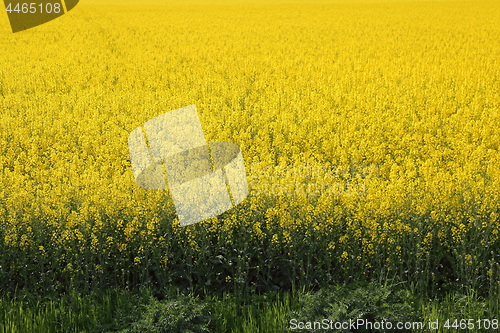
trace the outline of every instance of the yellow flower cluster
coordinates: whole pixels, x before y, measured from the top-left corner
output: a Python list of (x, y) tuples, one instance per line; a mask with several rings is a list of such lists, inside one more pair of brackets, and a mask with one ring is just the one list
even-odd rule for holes
[[(19, 34), (2, 34), (0, 64), (0, 252), (32, 250), (40, 254), (63, 248), (74, 254), (87, 251), (93, 254), (98, 272), (106, 267), (104, 258), (114, 251), (131, 265), (152, 265), (157, 255), (159, 267), (167, 267), (167, 250), (174, 248), (196, 254), (212, 247), (235, 246), (252, 238), (256, 244), (269, 244), (289, 254), (316, 255), (303, 249), (306, 243), (330, 256), (334, 262), (354, 269), (390, 265), (400, 268), (406, 259), (423, 269), (428, 256), (453, 247), (472, 266), (474, 256), (499, 248), (500, 168), (500, 62), (500, 5), (499, 1), (449, 2), (350, 2), (330, 0), (280, 4), (259, 3), (204, 5), (202, 10), (195, 5), (154, 2), (154, 11), (147, 1), (137, 5), (90, 1), (67, 17)], [(250, 195), (241, 206), (221, 216), (188, 228), (180, 228), (169, 192), (143, 190), (134, 183), (126, 142), (130, 131), (157, 115), (192, 103), (197, 105), (207, 140), (234, 142), (241, 146), (247, 168)]]

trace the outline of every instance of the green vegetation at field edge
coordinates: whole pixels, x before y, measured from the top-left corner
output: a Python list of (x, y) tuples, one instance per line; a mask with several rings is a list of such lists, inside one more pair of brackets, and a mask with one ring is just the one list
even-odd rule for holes
[[(271, 332), (285, 331), (290, 328), (292, 319), (303, 322), (329, 320), (343, 322), (360, 318), (373, 322), (427, 322), (438, 320), (442, 324), (448, 319), (499, 319), (500, 307), (499, 295), (491, 295), (486, 299), (478, 296), (471, 290), (466, 294), (449, 294), (443, 299), (425, 299), (415, 294), (410, 286), (397, 285), (389, 286), (376, 283), (356, 283), (356, 284), (332, 286), (315, 291), (272, 292), (244, 296), (240, 295), (207, 293), (203, 295), (181, 292), (173, 288), (160, 293), (154, 293), (148, 289), (137, 291), (114, 290), (98, 291), (84, 296), (75, 292), (58, 297), (39, 298), (19, 291), (14, 299), (6, 296), (0, 298), (0, 332), (119, 332), (123, 333), (148, 332)], [(441, 325), (439, 332), (446, 332)]]

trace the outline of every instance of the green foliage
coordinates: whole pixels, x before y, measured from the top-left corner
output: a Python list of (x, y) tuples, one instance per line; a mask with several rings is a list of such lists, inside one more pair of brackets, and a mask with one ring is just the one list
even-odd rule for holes
[[(422, 297), (402, 285), (387, 286), (376, 283), (363, 284), (337, 285), (315, 291), (269, 292), (264, 294), (240, 295), (226, 293), (218, 295), (212, 293), (196, 296), (191, 293), (180, 293), (173, 287), (155, 295), (148, 289), (140, 291), (109, 290), (83, 295), (75, 293), (43, 299), (21, 292), (14, 298), (0, 296), (0, 333), (29, 332), (49, 333), (56, 332), (119, 332), (124, 333), (151, 332), (187, 333), (204, 332), (239, 332), (243, 333), (278, 332), (289, 329), (292, 319), (312, 322), (326, 319), (342, 322), (360, 318), (374, 322), (410, 322), (415, 321), (426, 322), (438, 320), (442, 322), (449, 318), (495, 319), (500, 311), (500, 295), (493, 295), (484, 299), (471, 290), (466, 294), (452, 293), (443, 298), (430, 300)], [(481, 332), (476, 329), (469, 332)]]
[(132, 325), (132, 328), (125, 330), (121, 333), (141, 333), (145, 332), (158, 333), (167, 333), (174, 332), (193, 333), (210, 332), (209, 326), (213, 318), (207, 303), (201, 301), (197, 298), (181, 295), (175, 300), (163, 301), (154, 300), (146, 306), (145, 312), (142, 318), (137, 322)]
[(322, 289), (314, 293), (305, 293), (300, 296), (299, 309), (292, 312), (292, 317), (302, 321), (321, 322), (324, 318), (335, 322), (349, 322), (349, 320), (363, 319), (372, 322), (380, 322), (385, 321), (398, 322), (406, 322), (414, 320), (418, 321), (418, 315), (414, 306), (414, 296), (403, 290), (396, 291), (392, 288), (373, 283), (367, 284), (354, 284), (346, 287), (342, 286), (337, 286), (333, 288)]

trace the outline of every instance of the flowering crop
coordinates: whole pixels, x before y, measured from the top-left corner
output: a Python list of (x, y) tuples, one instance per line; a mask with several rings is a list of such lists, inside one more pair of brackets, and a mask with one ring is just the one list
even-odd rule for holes
[[(413, 279), (438, 290), (454, 282), (486, 291), (499, 284), (500, 270), (500, 128), (500, 3), (496, 1), (428, 1), (355, 2), (330, 1), (282, 3), (223, 2), (182, 4), (153, 1), (88, 1), (77, 6), (68, 17), (18, 34), (11, 34), (6, 22), (0, 23), (2, 51), (0, 58), (0, 288), (9, 291), (20, 285), (47, 291), (76, 287), (176, 283), (194, 286), (251, 286), (258, 288), (299, 283), (313, 284), (341, 279), (394, 276), (402, 280)], [(196, 103), (208, 141), (234, 142), (242, 148), (249, 184), (257, 189), (241, 205), (215, 218), (182, 229), (167, 192), (144, 190), (135, 185), (128, 154), (127, 139), (130, 131), (146, 121), (169, 110)], [(340, 195), (336, 192), (313, 190), (326, 181), (357, 189), (354, 195)], [(269, 176), (304, 166), (341, 173)], [(377, 168), (375, 173), (344, 172), (360, 166)]]

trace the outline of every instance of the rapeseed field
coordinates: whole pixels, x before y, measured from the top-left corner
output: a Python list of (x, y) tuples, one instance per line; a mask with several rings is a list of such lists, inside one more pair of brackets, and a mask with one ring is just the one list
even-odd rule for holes
[[(59, 19), (21, 33), (11, 34), (6, 14), (0, 16), (0, 288), (6, 292), (25, 287), (41, 292), (116, 286), (127, 288), (173, 284), (194, 288), (269, 290), (297, 285), (316, 286), (331, 282), (390, 278), (400, 282), (414, 281), (419, 289), (430, 293), (469, 287), (486, 294), (500, 284), (500, 1), (348, 1), (256, 2), (86, 1)], [(207, 141), (238, 143), (244, 156), (250, 193), (242, 204), (214, 219), (180, 228), (168, 191), (139, 189), (133, 179), (127, 143), (129, 132), (153, 117), (190, 104), (196, 104)]]

